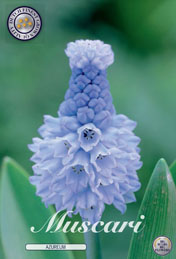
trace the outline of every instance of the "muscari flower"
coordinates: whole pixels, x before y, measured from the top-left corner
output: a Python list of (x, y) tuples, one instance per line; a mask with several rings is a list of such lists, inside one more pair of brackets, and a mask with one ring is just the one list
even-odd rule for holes
[(136, 172), (141, 166), (138, 144), (141, 140), (132, 132), (136, 126), (136, 122), (129, 119), (124, 115), (117, 114), (113, 105), (106, 73), (107, 67), (113, 63), (114, 56), (110, 46), (98, 40), (93, 41), (89, 40), (77, 40), (79, 41), (69, 43), (65, 52), (69, 59), (72, 72), (68, 89), (65, 95), (65, 99), (60, 105), (57, 118), (48, 115), (44, 117), (44, 123), (39, 129), (40, 138), (33, 138), (33, 144), (28, 146), (34, 153), (31, 159), (35, 164), (33, 167), (34, 175), (30, 178), (30, 182), (36, 186), (37, 190), (36, 194), (41, 197), (46, 206), (53, 204), (58, 212), (62, 210), (73, 211), (79, 213), (84, 220), (88, 220), (92, 223), (100, 220), (106, 204), (112, 204), (123, 214), (126, 209), (126, 204), (135, 201), (135, 197), (134, 193), (141, 187)]

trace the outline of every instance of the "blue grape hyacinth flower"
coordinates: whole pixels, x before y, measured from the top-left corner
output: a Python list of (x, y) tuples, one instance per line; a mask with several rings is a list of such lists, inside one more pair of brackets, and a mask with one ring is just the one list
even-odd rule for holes
[(68, 89), (65, 95), (65, 99), (60, 105), (57, 118), (48, 115), (44, 116), (44, 123), (39, 129), (40, 138), (33, 138), (33, 144), (28, 146), (34, 153), (31, 159), (35, 164), (33, 167), (34, 175), (30, 178), (30, 182), (36, 186), (37, 190), (36, 194), (41, 197), (46, 206), (53, 204), (57, 211), (65, 210), (80, 214), (84, 220), (88, 220), (92, 223), (100, 220), (106, 204), (112, 204), (123, 214), (126, 209), (126, 204), (136, 200), (134, 194), (140, 187), (140, 183), (136, 172), (141, 166), (138, 144), (141, 140), (132, 132), (136, 126), (136, 122), (129, 119), (124, 115), (117, 114), (114, 107), (106, 74), (107, 67), (113, 63), (114, 57), (111, 46), (98, 40), (78, 40), (68, 44), (65, 52), (68, 57), (72, 71)]

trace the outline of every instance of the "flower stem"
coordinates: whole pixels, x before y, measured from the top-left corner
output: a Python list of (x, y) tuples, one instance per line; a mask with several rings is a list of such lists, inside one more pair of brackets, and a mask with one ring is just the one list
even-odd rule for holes
[(91, 231), (84, 233), (84, 236), (85, 242), (87, 246), (86, 252), (87, 258), (88, 259), (102, 259), (100, 245), (99, 235), (98, 233), (94, 233)]

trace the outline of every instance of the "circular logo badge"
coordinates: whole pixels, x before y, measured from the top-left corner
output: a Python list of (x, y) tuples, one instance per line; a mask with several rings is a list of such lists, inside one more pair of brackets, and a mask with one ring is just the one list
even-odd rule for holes
[(164, 256), (170, 253), (172, 248), (172, 243), (170, 239), (168, 237), (164, 236), (159, 236), (161, 237), (158, 237), (154, 240), (153, 245), (153, 249), (155, 253), (159, 255)]
[(7, 23), (8, 29), (11, 35), (17, 39), (19, 40), (26, 41), (30, 40), (36, 37), (39, 33), (41, 29), (42, 25), (42, 21), (41, 17), (38, 12), (34, 9), (30, 7), (26, 6), (21, 6), (23, 7), (18, 7), (11, 12), (8, 18)]

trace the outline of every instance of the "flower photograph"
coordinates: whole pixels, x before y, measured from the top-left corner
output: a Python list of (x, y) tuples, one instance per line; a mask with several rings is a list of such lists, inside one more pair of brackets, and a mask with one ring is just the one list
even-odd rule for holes
[(156, 259), (161, 257), (176, 259), (176, 140), (175, 131), (176, 127), (175, 110), (176, 79), (175, 74), (176, 57), (175, 18), (176, 4), (172, 1), (147, 2), (138, 0), (128, 1), (110, 0), (72, 1), (14, 2), (2, 0), (0, 10), (2, 19), (0, 42), (1, 46), (0, 65), (0, 133), (0, 259), (114, 259)]

